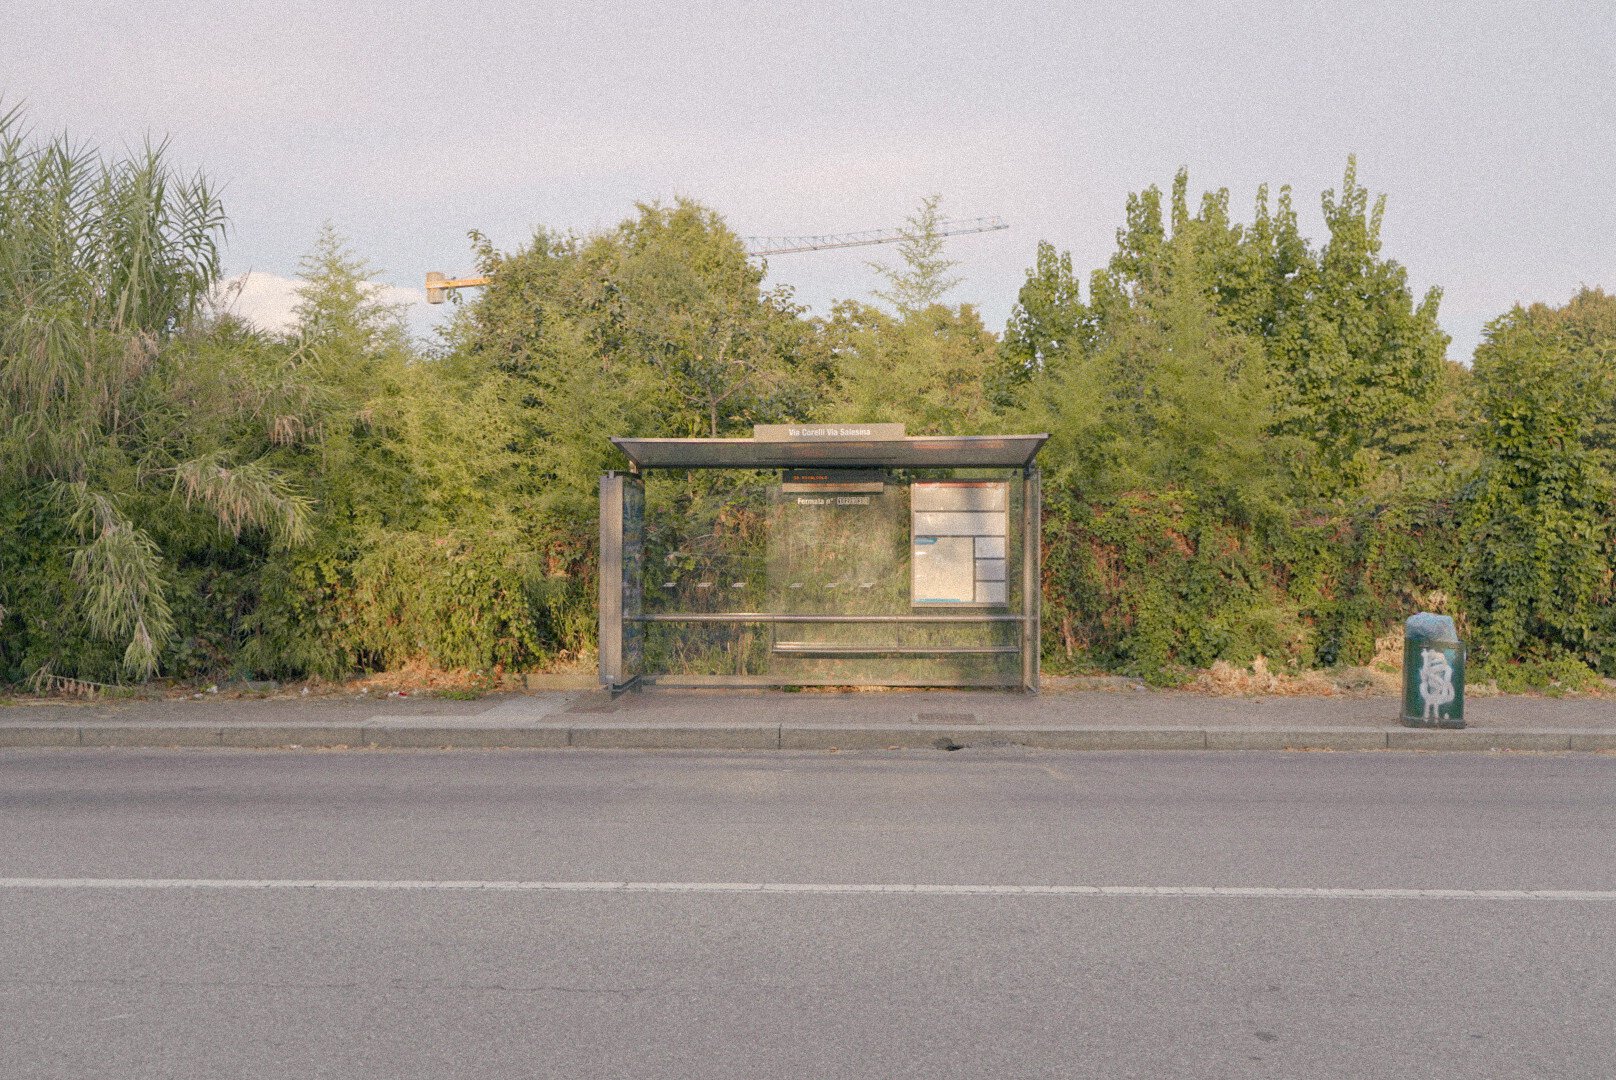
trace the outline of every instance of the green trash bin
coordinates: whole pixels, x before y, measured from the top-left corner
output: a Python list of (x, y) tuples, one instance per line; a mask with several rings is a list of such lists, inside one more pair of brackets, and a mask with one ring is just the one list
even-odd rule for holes
[(1464, 728), (1464, 690), (1465, 648), (1450, 617), (1422, 612), (1406, 619), (1403, 674), (1402, 724), (1414, 727)]

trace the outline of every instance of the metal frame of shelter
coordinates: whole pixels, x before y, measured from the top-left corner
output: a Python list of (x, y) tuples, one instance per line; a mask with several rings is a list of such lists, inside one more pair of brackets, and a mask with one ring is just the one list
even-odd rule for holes
[[(647, 685), (689, 687), (752, 687), (788, 685), (993, 686), (1037, 692), (1039, 686), (1041, 489), (1036, 457), (1047, 434), (909, 438), (899, 424), (758, 426), (752, 438), (611, 438), (629, 462), (629, 472), (608, 472), (600, 478), (599, 658), (601, 683), (614, 693)], [(882, 588), (906, 590), (907, 601), (890, 601), (876, 614), (836, 610), (724, 610), (721, 603), (692, 604), (708, 610), (665, 610), (670, 602), (659, 592), (648, 606), (645, 481), (649, 473), (718, 469), (781, 473), (769, 492), (817, 490), (794, 481), (828, 481), (829, 491), (886, 490), (901, 494), (902, 506), (882, 513), (906, 515), (910, 571), (905, 582), (891, 572)], [(738, 633), (744, 629), (767, 636), (771, 656), (808, 652), (815, 658), (810, 676), (795, 656), (761, 673), (659, 671), (646, 646), (648, 634)], [(963, 560), (966, 581), (994, 576), (949, 603), (920, 599), (917, 559), (932, 554), (928, 574), (947, 554), (955, 582)], [(804, 633), (847, 643), (782, 641), (779, 635)], [(833, 483), (849, 476), (879, 478), (867, 486)], [(856, 495), (827, 501), (859, 502)]]

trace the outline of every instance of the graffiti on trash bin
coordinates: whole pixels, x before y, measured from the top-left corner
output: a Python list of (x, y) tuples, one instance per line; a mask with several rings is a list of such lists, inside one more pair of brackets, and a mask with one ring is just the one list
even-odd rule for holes
[(1422, 664), (1420, 672), (1420, 690), (1424, 705), (1423, 718), (1427, 720), (1444, 720), (1441, 709), (1454, 700), (1453, 670), (1445, 654), (1439, 650), (1424, 647), (1422, 651)]

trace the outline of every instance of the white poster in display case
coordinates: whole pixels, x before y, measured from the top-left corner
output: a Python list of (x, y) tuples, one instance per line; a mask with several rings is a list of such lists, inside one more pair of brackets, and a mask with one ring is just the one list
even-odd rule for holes
[(911, 484), (911, 601), (913, 606), (1007, 606), (1007, 549), (1009, 518), (1009, 483), (1005, 481), (918, 481)]

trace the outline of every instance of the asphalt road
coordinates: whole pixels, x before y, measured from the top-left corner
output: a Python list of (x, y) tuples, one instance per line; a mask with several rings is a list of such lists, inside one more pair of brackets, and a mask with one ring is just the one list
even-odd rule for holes
[[(559, 752), (349, 753), (78, 751), (0, 751), (0, 1077), (145, 1077), (1602, 1077), (1616, 1075), (1616, 757), (1601, 755), (916, 752), (868, 754)], [(1171, 887), (1245, 887), (1246, 893), (1172, 895)], [(977, 885), (965, 893), (901, 891), (925, 885)], [(1507, 890), (1570, 890), (1578, 895), (1511, 897)], [(1449, 889), (1444, 896), (1397, 896), (1399, 889)]]

